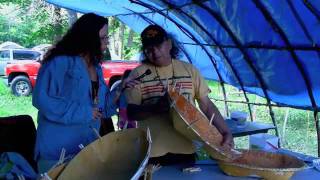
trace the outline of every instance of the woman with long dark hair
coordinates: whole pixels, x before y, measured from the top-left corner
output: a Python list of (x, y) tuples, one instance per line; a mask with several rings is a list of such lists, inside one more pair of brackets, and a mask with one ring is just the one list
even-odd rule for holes
[(33, 94), (33, 104), (38, 110), (38, 126), (35, 153), (40, 173), (44, 172), (57, 163), (61, 154), (65, 154), (65, 158), (70, 158), (80, 151), (82, 147), (94, 141), (97, 137), (96, 133), (99, 129), (101, 125), (101, 120), (108, 117), (115, 112), (116, 106), (111, 99), (112, 95), (109, 90), (104, 81), (100, 62), (108, 44), (108, 20), (105, 18), (92, 13), (84, 15), (77, 20), (59, 42), (46, 54), (39, 72), (37, 82)]

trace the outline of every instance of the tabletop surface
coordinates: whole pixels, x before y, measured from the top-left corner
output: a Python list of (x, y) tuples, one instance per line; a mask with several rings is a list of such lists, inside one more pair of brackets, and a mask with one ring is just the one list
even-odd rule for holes
[[(237, 177), (229, 176), (223, 173), (219, 168), (216, 162), (212, 160), (207, 160), (203, 161), (199, 161), (195, 166), (195, 167), (201, 167), (201, 171), (200, 172), (188, 173), (182, 172), (182, 166), (177, 165), (173, 166), (168, 166), (162, 167), (157, 171), (153, 174), (153, 179), (156, 180), (162, 180), (164, 179), (168, 180), (172, 179), (177, 180), (197, 180), (216, 179), (223, 180), (248, 179), (257, 179), (259, 178), (251, 177)], [(296, 172), (291, 178), (291, 180), (303, 180), (320, 179), (320, 172), (313, 168), (309, 168), (304, 170)]]
[(266, 133), (271, 129), (275, 129), (275, 126), (271, 124), (257, 122), (253, 122), (247, 121), (245, 125), (241, 126), (238, 126), (234, 120), (229, 119), (225, 120), (225, 121), (227, 125), (230, 129), (231, 130), (234, 137), (237, 137), (249, 135), (261, 133)]

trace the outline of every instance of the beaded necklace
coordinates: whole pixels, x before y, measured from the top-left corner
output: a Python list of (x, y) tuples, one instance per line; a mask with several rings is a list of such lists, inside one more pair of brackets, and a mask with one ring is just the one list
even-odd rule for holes
[[(168, 81), (169, 81), (169, 78), (167, 78), (165, 83), (162, 81), (157, 68), (158, 67), (154, 66), (157, 77), (156, 77), (159, 81), (158, 85), (162, 85), (163, 87), (162, 92), (166, 91), (164, 90), (168, 88), (167, 86), (169, 85)], [(174, 67), (174, 63), (172, 62), (175, 62), (171, 59), (172, 75), (171, 79), (171, 83), (170, 85), (174, 85), (175, 81), (174, 77), (175, 77)]]

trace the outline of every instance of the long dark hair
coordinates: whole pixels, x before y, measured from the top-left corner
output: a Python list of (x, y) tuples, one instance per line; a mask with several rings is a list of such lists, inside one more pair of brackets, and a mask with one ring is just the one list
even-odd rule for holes
[(100, 62), (103, 56), (103, 52), (101, 52), (101, 43), (99, 35), (99, 32), (104, 25), (108, 24), (108, 19), (93, 13), (89, 13), (80, 17), (72, 26), (68, 31), (62, 38), (61, 40), (57, 42), (55, 46), (47, 52), (43, 60), (43, 63), (49, 62), (51, 60), (55, 57), (60, 55), (64, 55), (73, 56), (84, 54), (88, 54), (90, 60), (94, 65)]

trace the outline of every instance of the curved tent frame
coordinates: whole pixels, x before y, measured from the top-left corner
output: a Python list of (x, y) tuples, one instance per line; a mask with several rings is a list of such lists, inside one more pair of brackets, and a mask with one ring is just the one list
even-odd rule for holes
[[(228, 114), (228, 102), (239, 102), (227, 100), (224, 84), (229, 84), (240, 89), (244, 93), (245, 101), (240, 103), (247, 103), (251, 119), (252, 115), (251, 104), (262, 105), (250, 102), (247, 93), (252, 93), (266, 98), (272, 122), (276, 125), (272, 106), (285, 106), (313, 111), (317, 131), (318, 147), (318, 152), (320, 156), (320, 148), (319, 144), (320, 138), (318, 113), (320, 109), (320, 69), (320, 5), (316, 0), (249, 0), (245, 1), (237, 0), (226, 0), (222, 1), (214, 0), (121, 0), (114, 1), (110, 0), (92, 0), (88, 1), (78, 0), (46, 0), (50, 3), (69, 9), (84, 13), (93, 12), (105, 16), (115, 16), (134, 30), (139, 33), (149, 24), (159, 24), (176, 37), (181, 47), (183, 54), (182, 60), (191, 63), (199, 69), (206, 79), (219, 80), (224, 96), (225, 108)], [(276, 127), (276, 136), (278, 132)]]

